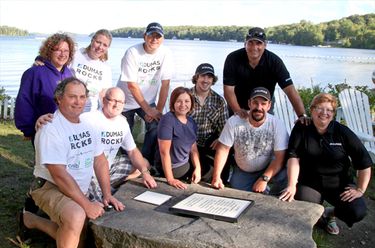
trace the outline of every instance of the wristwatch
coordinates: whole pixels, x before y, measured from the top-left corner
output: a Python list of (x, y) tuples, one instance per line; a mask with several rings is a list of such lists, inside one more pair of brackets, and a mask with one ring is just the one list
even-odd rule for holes
[(302, 114), (297, 117), (299, 118), (303, 118), (301, 117), (305, 118), (308, 117), (307, 114)]
[(268, 182), (269, 182), (270, 178), (268, 176), (264, 175), (261, 176), (261, 177), (263, 181)]

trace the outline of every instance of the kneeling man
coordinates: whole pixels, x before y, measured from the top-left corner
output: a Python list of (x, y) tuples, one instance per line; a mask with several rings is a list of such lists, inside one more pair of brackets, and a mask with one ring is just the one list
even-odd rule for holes
[[(84, 227), (86, 218), (95, 219), (101, 216), (104, 212), (104, 207), (111, 203), (118, 212), (124, 210), (124, 205), (111, 195), (108, 165), (108, 161), (105, 156), (98, 136), (90, 124), (79, 119), (85, 105), (88, 92), (84, 83), (75, 78), (67, 78), (57, 85), (55, 92), (55, 100), (58, 106), (52, 121), (38, 130), (35, 140), (36, 154), (36, 162), (34, 171), (35, 179), (30, 194), (40, 209), (49, 215), (50, 220), (38, 216), (29, 212), (23, 212), (23, 220), (26, 227), (31, 228), (36, 228), (47, 233), (56, 240), (57, 247), (78, 247), (81, 233)], [(102, 202), (91, 202), (86, 196), (94, 170), (104, 196)]]
[(224, 188), (224, 184), (220, 178), (220, 174), (227, 159), (230, 148), (234, 147), (235, 160), (237, 165), (234, 167), (230, 182), (231, 188), (268, 194), (269, 192), (268, 182), (272, 180), (275, 186), (271, 191), (276, 194), (285, 187), (287, 182), (285, 165), (285, 157), (288, 144), (288, 134), (284, 124), (278, 119), (272, 115), (267, 113), (271, 107), (271, 96), (269, 91), (263, 87), (257, 87), (251, 93), (248, 102), (249, 107), (248, 118), (242, 119), (237, 115), (230, 117), (225, 125), (223, 130), (219, 138), (219, 143), (217, 147), (214, 163), (214, 169), (212, 182), (212, 186), (219, 189)]

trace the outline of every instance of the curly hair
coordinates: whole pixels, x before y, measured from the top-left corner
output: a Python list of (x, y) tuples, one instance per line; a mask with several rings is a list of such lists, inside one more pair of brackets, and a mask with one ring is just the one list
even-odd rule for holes
[(73, 59), (73, 58), (75, 51), (75, 43), (71, 37), (66, 34), (62, 33), (56, 33), (46, 39), (42, 44), (39, 50), (39, 55), (43, 58), (51, 61), (51, 57), (52, 53), (56, 47), (57, 46), (62, 42), (66, 42), (68, 44), (69, 48), (69, 58), (66, 64), (70, 64)]
[(174, 105), (176, 102), (178, 97), (182, 94), (186, 93), (189, 95), (191, 102), (191, 107), (188, 113), (189, 114), (193, 111), (194, 107), (194, 99), (190, 89), (183, 87), (176, 87), (172, 92), (170, 98), (169, 107), (171, 112), (175, 112)]
[[(108, 48), (111, 44), (112, 40), (112, 35), (109, 30), (104, 29), (100, 29), (94, 34), (92, 38), (89, 46), (85, 48), (86, 53), (88, 53), (91, 48), (92, 44), (96, 38), (100, 35), (102, 35), (106, 37), (109, 41), (109, 43)], [(108, 49), (107, 52), (100, 57), (99, 56), (99, 60), (103, 61), (103, 62), (108, 60)]]

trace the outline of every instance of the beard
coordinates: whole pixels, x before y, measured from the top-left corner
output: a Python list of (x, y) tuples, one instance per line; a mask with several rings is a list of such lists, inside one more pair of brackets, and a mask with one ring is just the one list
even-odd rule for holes
[[(257, 122), (259, 122), (265, 119), (266, 113), (264, 111), (256, 109), (255, 109), (251, 111), (251, 115), (253, 120)], [(259, 113), (263, 115), (257, 115), (255, 114), (260, 114)]]

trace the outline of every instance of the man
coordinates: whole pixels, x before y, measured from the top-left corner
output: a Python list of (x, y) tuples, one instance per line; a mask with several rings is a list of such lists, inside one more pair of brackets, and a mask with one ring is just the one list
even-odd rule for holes
[(258, 27), (250, 29), (246, 37), (245, 47), (235, 51), (229, 54), (225, 61), (223, 73), (224, 95), (232, 112), (238, 115), (242, 118), (247, 118), (247, 113), (248, 107), (247, 102), (249, 93), (256, 87), (264, 87), (268, 89), (273, 97), (276, 82), (282, 88), (288, 97), (300, 121), (305, 122), (307, 118), (303, 103), (297, 91), (294, 86), (290, 75), (281, 59), (275, 54), (266, 49), (267, 44), (265, 31)]
[[(114, 87), (107, 90), (103, 99), (103, 106), (102, 111), (88, 112), (82, 114), (80, 118), (86, 121), (95, 124), (97, 132), (100, 136), (101, 142), (104, 148), (104, 152), (108, 160), (110, 167), (110, 178), (111, 186), (115, 189), (127, 179), (138, 176), (140, 171), (142, 175), (144, 185), (148, 188), (154, 188), (158, 185), (150, 174), (148, 169), (149, 165), (146, 159), (144, 159), (141, 153), (136, 146), (129, 127), (125, 117), (121, 115), (122, 110), (125, 102), (125, 97), (123, 92), (119, 87)], [(101, 201), (102, 195), (97, 179), (94, 177), (91, 183), (89, 190), (90, 199)], [(132, 173), (130, 173), (134, 167), (139, 170)], [(122, 151), (118, 154), (119, 148)]]
[[(86, 102), (88, 92), (84, 83), (76, 78), (67, 78), (57, 85), (55, 92), (55, 100), (58, 106), (52, 122), (48, 123), (37, 132), (35, 141), (36, 153), (36, 163), (34, 171), (35, 179), (30, 194), (36, 203), (51, 219), (46, 219), (29, 212), (24, 211), (22, 217), (24, 225), (28, 228), (36, 228), (45, 232), (56, 240), (57, 247), (78, 247), (81, 233), (84, 227), (86, 218), (95, 219), (101, 216), (104, 212), (104, 207), (110, 204), (118, 211), (124, 210), (124, 205), (111, 195), (108, 168), (108, 164), (97, 136), (89, 123), (81, 120), (79, 116), (82, 112)], [(94, 170), (100, 184), (103, 195), (103, 202), (92, 202), (85, 196), (87, 192), (92, 176)]]
[[(157, 125), (162, 115), (162, 112), (168, 95), (170, 80), (172, 76), (172, 60), (170, 51), (162, 45), (164, 38), (164, 32), (162, 27), (159, 23), (153, 22), (148, 25), (144, 34), (144, 42), (130, 47), (126, 52), (122, 60), (121, 67), (121, 75), (117, 86), (121, 88), (125, 94), (126, 102), (123, 114), (126, 117), (132, 131), (135, 113), (145, 121), (146, 127), (146, 131), (142, 151), (143, 156), (153, 165), (155, 150), (157, 142)], [(160, 91), (157, 104), (155, 104), (159, 87)]]
[[(191, 115), (198, 127), (197, 136), (197, 143), (202, 169), (202, 176), (204, 176), (204, 172), (211, 171), (207, 176), (209, 178), (201, 178), (203, 179), (210, 180), (212, 174), (213, 160), (215, 156), (215, 152), (218, 138), (228, 118), (228, 110), (224, 99), (212, 89), (212, 85), (214, 85), (218, 79), (215, 74), (214, 67), (208, 63), (203, 63), (198, 66), (192, 78), (192, 82), (195, 86), (191, 88), (192, 95), (194, 96), (194, 109)], [(226, 182), (229, 176), (229, 172), (230, 166), (227, 162), (221, 175), (223, 182)]]
[(243, 119), (236, 115), (229, 118), (219, 138), (219, 143), (217, 147), (214, 164), (213, 178), (211, 183), (213, 187), (221, 189), (225, 187), (220, 177), (221, 172), (227, 158), (230, 148), (234, 146), (234, 153), (237, 166), (234, 167), (230, 182), (231, 187), (237, 189), (256, 192), (268, 193), (268, 189), (267, 184), (272, 180), (277, 187), (271, 189), (273, 192), (278, 193), (286, 186), (286, 170), (284, 167), (285, 156), (288, 145), (288, 135), (285, 126), (282, 121), (267, 113), (271, 107), (271, 94), (265, 87), (257, 87), (251, 93), (248, 101), (249, 113), (247, 114), (248, 118)]
[[(103, 106), (101, 111), (86, 112), (80, 115), (80, 119), (92, 124), (97, 133), (100, 137), (100, 142), (104, 150), (104, 153), (108, 161), (110, 170), (110, 180), (113, 194), (119, 186), (127, 180), (142, 175), (144, 185), (148, 188), (154, 188), (158, 185), (150, 174), (148, 169), (149, 165), (147, 160), (145, 160), (136, 146), (129, 127), (125, 117), (121, 115), (122, 110), (125, 103), (125, 97), (123, 91), (117, 87), (112, 87), (107, 90), (103, 99)], [(90, 184), (88, 192), (90, 200), (102, 201), (102, 193), (96, 177), (94, 176)], [(37, 127), (38, 129), (46, 123), (52, 121), (53, 115), (49, 114), (37, 120)]]

